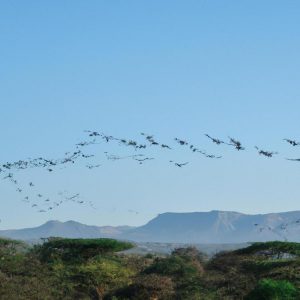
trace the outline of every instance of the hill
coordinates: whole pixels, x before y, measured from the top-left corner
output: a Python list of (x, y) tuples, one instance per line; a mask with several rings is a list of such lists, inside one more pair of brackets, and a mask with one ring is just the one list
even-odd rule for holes
[(106, 226), (92, 226), (86, 225), (73, 221), (64, 222), (56, 221), (50, 221), (38, 227), (15, 230), (4, 230), (0, 231), (0, 236), (23, 240), (34, 240), (53, 236), (71, 238), (95, 238), (104, 237), (131, 240), (137, 242), (178, 243), (209, 244), (244, 243), (255, 241), (287, 240), (296, 242), (300, 242), (300, 211), (296, 211), (280, 213), (261, 214), (251, 215), (237, 212), (219, 211), (218, 210), (207, 212), (178, 213), (164, 213), (159, 215), (144, 225), (139, 227), (119, 226), (120, 227)]
[(184, 213), (164, 213), (159, 215), (155, 218), (145, 225), (134, 229), (126, 234), (127, 238), (137, 241), (148, 242), (167, 242), (174, 243), (178, 242), (185, 243), (242, 243), (254, 241), (288, 240), (291, 241), (300, 241), (300, 211), (295, 211), (289, 212), (251, 215), (235, 212), (221, 211), (204, 212)]
[(36, 240), (42, 238), (52, 237), (79, 238), (87, 238), (114, 237), (118, 238), (118, 237), (123, 234), (132, 228), (128, 226), (121, 226), (117, 227), (109, 226), (91, 226), (83, 224), (73, 221), (62, 222), (58, 221), (49, 221), (44, 224), (40, 226), (32, 228), (28, 228), (13, 230), (4, 230), (0, 231), (0, 236), (14, 239), (27, 240)]

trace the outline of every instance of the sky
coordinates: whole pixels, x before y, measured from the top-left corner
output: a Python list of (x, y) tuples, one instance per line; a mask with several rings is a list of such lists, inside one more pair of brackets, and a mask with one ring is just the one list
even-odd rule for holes
[[(300, 95), (299, 85), (300, 51), (300, 1), (209, 1), (205, 0), (189, 1), (133, 1), (66, 1), (10, 1), (0, 2), (0, 70), (1, 138), (0, 163), (41, 156), (57, 158), (86, 137), (85, 129), (97, 130), (119, 137), (140, 139), (140, 132), (146, 132), (175, 147), (173, 137), (180, 137), (213, 153), (223, 155), (221, 160), (210, 160), (181, 149), (169, 153), (150, 149), (151, 153), (156, 159), (141, 166), (130, 160), (111, 162), (105, 160), (104, 150), (120, 156), (129, 154), (129, 149), (103, 144), (93, 146), (89, 151), (99, 154), (100, 168), (89, 170), (80, 164), (49, 174), (42, 170), (18, 171), (19, 182), (34, 181), (40, 192), (54, 199), (59, 191), (78, 192), (84, 201), (93, 201), (95, 208), (68, 203), (50, 212), (39, 213), (21, 199), (14, 186), (0, 179), (0, 229), (37, 226), (48, 220), (72, 220), (95, 225), (143, 225), (159, 213), (220, 210), (239, 211), (245, 213), (260, 213), (299, 210), (299, 183), (300, 163), (285, 161), (286, 157), (300, 158), (300, 148), (291, 148), (282, 138), (299, 139)], [(215, 146), (204, 137), (205, 132), (225, 140), (229, 135), (240, 139), (247, 149), (240, 152), (225, 146)], [(279, 151), (280, 155), (267, 159), (257, 155), (254, 145), (269, 150)], [(168, 162), (170, 158), (190, 163), (183, 168), (177, 168)]]

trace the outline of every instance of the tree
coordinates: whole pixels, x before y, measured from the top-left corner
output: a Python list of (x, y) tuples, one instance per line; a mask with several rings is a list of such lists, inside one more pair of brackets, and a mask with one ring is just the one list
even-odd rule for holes
[(293, 284), (287, 281), (282, 280), (278, 281), (270, 279), (262, 279), (258, 284), (253, 291), (251, 291), (247, 297), (244, 299), (251, 300), (288, 300), (299, 299), (297, 296), (297, 290), (293, 285)]

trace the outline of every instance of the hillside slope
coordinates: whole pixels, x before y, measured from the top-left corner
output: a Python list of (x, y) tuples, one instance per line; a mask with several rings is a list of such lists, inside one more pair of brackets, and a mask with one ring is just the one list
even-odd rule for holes
[(236, 212), (218, 211), (212, 211), (210, 212), (174, 213), (164, 213), (159, 215), (144, 225), (139, 227), (119, 226), (120, 227), (106, 226), (92, 226), (86, 225), (73, 221), (64, 222), (54, 221), (50, 221), (38, 227), (15, 230), (4, 230), (0, 231), (0, 236), (24, 240), (31, 240), (53, 236), (73, 238), (93, 238), (106, 237), (130, 240), (138, 242), (184, 243), (210, 244), (215, 243), (243, 243), (257, 241), (285, 240), (300, 242), (300, 211), (251, 215)]

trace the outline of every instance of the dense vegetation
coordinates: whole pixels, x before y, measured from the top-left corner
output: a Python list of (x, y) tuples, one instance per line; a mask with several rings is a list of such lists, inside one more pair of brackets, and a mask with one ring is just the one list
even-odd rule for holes
[(0, 239), (0, 299), (112, 299), (116, 300), (120, 299), (229, 299), (263, 300), (272, 299), (300, 299), (300, 244), (284, 242), (256, 243), (247, 248), (235, 251), (219, 253), (208, 260), (204, 255), (194, 248), (183, 248), (175, 250), (171, 255), (163, 257), (151, 255), (142, 256), (122, 254), (120, 251), (132, 248), (133, 244), (107, 239), (70, 239), (52, 238), (47, 240), (42, 244), (31, 247), (19, 241)]

